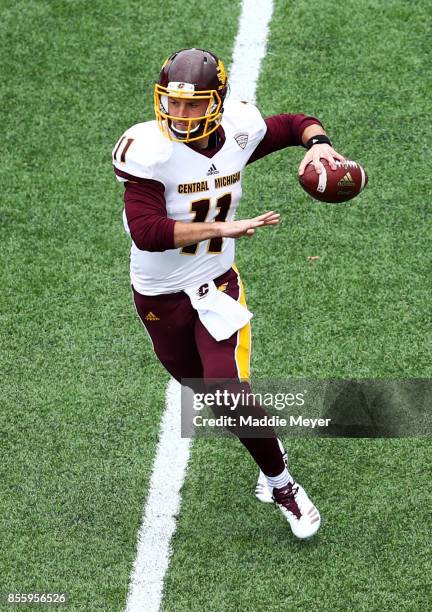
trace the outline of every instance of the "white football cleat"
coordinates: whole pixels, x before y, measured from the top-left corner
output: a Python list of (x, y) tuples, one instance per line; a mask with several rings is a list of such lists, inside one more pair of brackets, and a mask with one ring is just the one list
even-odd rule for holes
[(321, 521), (320, 513), (311, 501), (302, 487), (297, 483), (293, 481), (284, 488), (273, 488), (273, 500), (289, 523), (293, 533), (297, 538), (304, 539), (312, 537), (318, 531)]
[[(258, 500), (265, 503), (273, 503), (273, 499), (272, 490), (268, 487), (267, 480), (263, 472), (260, 470), (255, 490), (255, 494)], [(287, 469), (288, 467), (288, 456), (280, 440), (278, 438), (279, 447), (283, 455), (284, 464)]]

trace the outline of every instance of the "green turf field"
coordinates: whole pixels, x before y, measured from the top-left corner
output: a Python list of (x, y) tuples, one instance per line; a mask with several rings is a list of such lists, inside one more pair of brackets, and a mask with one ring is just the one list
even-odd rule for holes
[[(152, 118), (151, 85), (164, 58), (174, 49), (196, 45), (210, 48), (230, 62), (240, 3), (220, 0), (209, 8), (196, 0), (166, 1), (0, 0), (2, 157), (1, 170), (1, 331), (0, 591), (68, 591), (70, 611), (120, 611), (124, 605), (157, 439), (168, 376), (156, 359), (131, 304), (128, 273), (129, 242), (121, 225), (122, 191), (112, 174), (110, 154), (115, 141), (129, 125)], [(318, 377), (430, 377), (432, 372), (430, 318), (431, 191), (429, 176), (431, 61), (428, 31), (432, 10), (426, 1), (289, 2), (277, 0), (258, 90), (258, 103), (263, 113), (306, 112), (321, 118), (338, 151), (364, 164), (370, 184), (358, 200), (339, 206), (316, 204), (297, 185), (296, 172), (303, 150), (282, 151), (251, 166), (245, 174), (243, 216), (277, 208), (283, 215), (282, 225), (239, 243), (237, 261), (245, 283), (249, 308), (255, 313), (253, 371), (260, 378)], [(252, 495), (257, 470), (236, 440), (199, 440), (194, 444), (164, 594), (163, 611), (408, 611), (427, 610), (430, 603), (430, 445), (428, 440), (289, 440), (290, 466), (322, 512), (323, 526), (316, 540), (306, 544), (295, 541), (281, 515), (269, 505), (260, 505)]]

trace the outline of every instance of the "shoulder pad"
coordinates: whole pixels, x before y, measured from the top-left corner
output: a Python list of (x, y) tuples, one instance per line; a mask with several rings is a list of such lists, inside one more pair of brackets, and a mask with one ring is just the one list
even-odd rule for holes
[(112, 153), (112, 160), (117, 177), (119, 181), (123, 182), (129, 179), (137, 178), (152, 179), (158, 180), (158, 166), (166, 162), (171, 155), (173, 146), (171, 141), (167, 137), (162, 134), (157, 125), (156, 120), (137, 124), (128, 129), (117, 142)]
[(239, 100), (227, 100), (225, 104), (224, 117), (236, 132), (241, 131), (248, 133), (250, 145), (255, 144), (261, 141), (267, 131), (267, 127), (259, 109), (253, 103)]

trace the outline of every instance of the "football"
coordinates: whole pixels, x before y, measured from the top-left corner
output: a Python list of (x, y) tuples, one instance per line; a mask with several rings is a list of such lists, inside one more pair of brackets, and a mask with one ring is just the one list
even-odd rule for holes
[(321, 173), (318, 175), (312, 162), (309, 163), (302, 176), (298, 176), (300, 184), (305, 191), (315, 199), (323, 202), (332, 203), (338, 203), (347, 201), (358, 195), (364, 188), (367, 184), (368, 180), (367, 174), (360, 164), (353, 161), (347, 160), (344, 162), (336, 161), (337, 170), (332, 170), (328, 161), (324, 159), (320, 160), (321, 168)]

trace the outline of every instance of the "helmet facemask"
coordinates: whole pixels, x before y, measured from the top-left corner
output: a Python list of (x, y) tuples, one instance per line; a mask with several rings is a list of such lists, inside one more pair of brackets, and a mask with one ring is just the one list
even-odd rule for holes
[[(221, 122), (222, 114), (222, 100), (218, 92), (214, 89), (204, 90), (195, 90), (195, 86), (189, 83), (175, 82), (170, 82), (166, 88), (158, 83), (155, 84), (154, 95), (154, 108), (157, 121), (160, 128), (165, 135), (171, 140), (181, 142), (192, 142), (206, 137), (216, 130)], [(169, 98), (199, 101), (206, 100), (207, 106), (204, 115), (197, 117), (180, 117), (169, 114)], [(185, 124), (185, 129), (180, 129), (175, 127), (172, 122), (180, 122)]]

